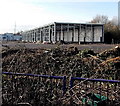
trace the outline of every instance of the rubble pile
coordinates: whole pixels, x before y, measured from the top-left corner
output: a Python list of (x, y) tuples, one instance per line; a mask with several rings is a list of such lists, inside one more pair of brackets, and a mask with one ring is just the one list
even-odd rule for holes
[[(9, 49), (3, 50), (2, 55), (2, 65), (3, 71), (10, 72), (28, 73), (39, 74), (43, 74), (60, 76), (67, 75), (67, 76), (82, 77), (86, 77), (88, 78), (92, 76), (96, 73), (98, 73), (99, 78), (103, 78), (110, 79), (108, 78), (114, 79), (118, 79), (120, 78), (116, 76), (112, 77), (114, 73), (115, 74), (119, 76), (120, 62), (120, 51), (119, 47), (116, 48), (111, 50), (105, 51), (101, 53), (94, 53), (94, 51), (92, 50), (82, 50), (84, 51), (79, 50), (75, 47), (71, 47), (66, 49), (62, 49), (58, 47), (55, 48), (50, 50), (38, 49), (29, 49), (25, 48)], [(110, 77), (103, 77), (103, 73), (104, 74)]]
[[(57, 47), (53, 49), (38, 49), (18, 48), (12, 48), (14, 49), (8, 48), (3, 50), (2, 53), (2, 70), (5, 72), (25, 73), (38, 74), (45, 75), (62, 76), (66, 76), (68, 80), (71, 76), (75, 77), (92, 78), (102, 78), (107, 79), (120, 80), (120, 48), (118, 47), (116, 47), (110, 50), (107, 50), (101, 53), (96, 53), (92, 50), (78, 50), (76, 47), (64, 48)], [(11, 80), (7, 79), (6, 76), (3, 76), (3, 83), (9, 85)], [(35, 89), (33, 93), (38, 92)], [(25, 81), (25, 78), (23, 78), (20, 80), (24, 79)], [(25, 86), (22, 88), (21, 89), (25, 88)], [(33, 88), (34, 90), (34, 86), (32, 86)], [(38, 100), (36, 99), (34, 98), (34, 100)], [(34, 83), (38, 84), (35, 82), (34, 82)], [(24, 91), (27, 92), (27, 91), (28, 90)], [(7, 103), (9, 101), (8, 99)]]

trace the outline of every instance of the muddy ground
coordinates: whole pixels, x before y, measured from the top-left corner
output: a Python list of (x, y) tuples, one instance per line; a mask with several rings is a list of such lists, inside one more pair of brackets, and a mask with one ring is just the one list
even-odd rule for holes
[(61, 44), (63, 45), (56, 44), (43, 44), (29, 43), (24, 43), (16, 41), (12, 42), (8, 41), (10, 42), (3, 41), (5, 42), (2, 42), (3, 47), (4, 46), (7, 46), (11, 48), (21, 46), (22, 47), (31, 48), (29, 49), (39, 48), (46, 49), (50, 49), (54, 48), (58, 46), (62, 48), (68, 48), (72, 46), (74, 46), (78, 48), (79, 50), (90, 49), (94, 50), (96, 52), (100, 52), (114, 48), (116, 46), (120, 46), (120, 44), (79, 44), (81, 45), (77, 44)]

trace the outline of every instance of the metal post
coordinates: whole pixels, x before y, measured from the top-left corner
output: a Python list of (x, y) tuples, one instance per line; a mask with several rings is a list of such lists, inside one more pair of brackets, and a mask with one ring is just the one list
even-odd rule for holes
[(78, 45), (80, 41), (79, 37), (80, 35), (80, 24), (78, 27)]
[(59, 42), (61, 39), (61, 35), (60, 37), (61, 33), (60, 31), (59, 34)]
[(52, 30), (51, 39), (53, 43), (54, 40), (54, 30), (52, 25)]
[(64, 76), (63, 79), (63, 96), (66, 92), (66, 76)]
[(92, 33), (92, 44), (94, 41), (94, 26), (91, 25)]
[(51, 42), (51, 26), (49, 24), (49, 42)]
[(74, 87), (73, 86), (74, 81), (73, 77), (71, 77), (70, 82), (70, 88)]
[(31, 29), (32, 37), (32, 41), (33, 43), (34, 36), (33, 35), (33, 31)]
[(54, 23), (54, 41), (56, 42), (57, 41), (56, 30), (56, 23)]
[(74, 43), (74, 39), (76, 34), (74, 33), (76, 33), (75, 30), (75, 23), (74, 26), (74, 32), (73, 37), (73, 41)]
[(64, 40), (64, 26), (62, 24), (62, 28), (63, 38), (63, 42)]
[(79, 45), (81, 42), (80, 40), (81, 36), (81, 25), (80, 23), (79, 35)]
[(102, 42), (104, 42), (104, 25), (102, 25)]
[(32, 36), (32, 31), (30, 31), (31, 37), (31, 43), (33, 39), (32, 37), (33, 35)]
[(85, 26), (85, 32), (84, 41), (85, 44), (86, 40), (86, 36), (87, 32), (86, 34), (87, 26), (86, 24)]
[(67, 41), (68, 43), (69, 35), (69, 23), (67, 26)]

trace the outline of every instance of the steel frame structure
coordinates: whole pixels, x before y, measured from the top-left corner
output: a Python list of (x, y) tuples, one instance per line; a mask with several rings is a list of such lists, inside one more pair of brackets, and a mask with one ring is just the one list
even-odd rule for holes
[(61, 41), (68, 42), (72, 42), (70, 43), (74, 42), (79, 43), (85, 42), (83, 43), (88, 42), (94, 43), (96, 42), (101, 43), (99, 42), (104, 42), (104, 26), (103, 24), (89, 23), (67, 23), (55, 22), (47, 25), (43, 25), (45, 26), (37, 28), (27, 31), (25, 31), (22, 33), (23, 39), (23, 41), (34, 42), (40, 41), (41, 42), (46, 41), (53, 42), (57, 42), (63, 40)]

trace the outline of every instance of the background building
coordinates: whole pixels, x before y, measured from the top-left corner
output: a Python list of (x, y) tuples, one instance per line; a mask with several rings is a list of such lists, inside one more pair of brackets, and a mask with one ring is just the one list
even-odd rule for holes
[(120, 0), (118, 3), (118, 23), (120, 29)]
[(42, 41), (56, 42), (61, 41), (61, 40), (65, 42), (69, 42), (72, 43), (70, 42), (81, 43), (91, 42), (93, 43), (104, 42), (104, 25), (102, 24), (86, 23), (65, 23), (56, 22), (49, 24), (42, 27), (41, 27), (27, 31), (26, 31), (22, 33), (23, 39), (23, 41), (35, 42), (37, 41), (44, 42)]
[(0, 34), (0, 40), (9, 41), (17, 41), (20, 40), (18, 41), (22, 40), (22, 36), (19, 34), (7, 33), (3, 33), (5, 34)]

